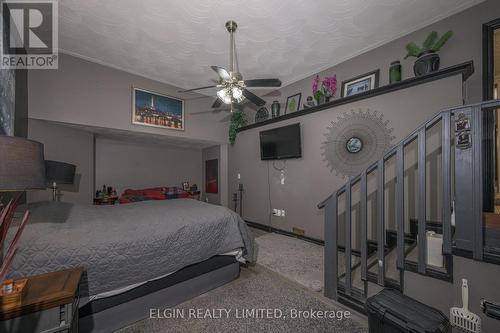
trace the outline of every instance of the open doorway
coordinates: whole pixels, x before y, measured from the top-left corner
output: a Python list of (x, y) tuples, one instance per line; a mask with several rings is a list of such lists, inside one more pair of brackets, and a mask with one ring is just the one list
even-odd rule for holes
[[(484, 222), (484, 239), (485, 253), (499, 255), (500, 253), (500, 109), (487, 109), (483, 111), (483, 200)], [(483, 100), (491, 100), (500, 98), (500, 18), (483, 25)]]

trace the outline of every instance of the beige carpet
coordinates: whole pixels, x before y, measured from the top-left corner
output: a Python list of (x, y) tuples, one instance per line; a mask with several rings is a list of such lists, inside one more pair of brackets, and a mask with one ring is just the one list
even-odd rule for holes
[(257, 263), (262, 265), (308, 288), (319, 292), (323, 290), (324, 284), (324, 260), (324, 247), (292, 237), (273, 233), (267, 233), (256, 238), (257, 248)]
[[(240, 278), (230, 283), (208, 292), (175, 307), (184, 314), (188, 314), (190, 309), (202, 309), (204, 314), (207, 310), (227, 309), (230, 313), (219, 318), (204, 318), (192, 319), (187, 315), (183, 318), (161, 318), (145, 319), (118, 331), (122, 333), (130, 333), (191, 332), (239, 332), (243, 333), (254, 332), (295, 332), (299, 333), (326, 332), (367, 333), (367, 321), (365, 317), (316, 293), (300, 286), (263, 267), (257, 266), (242, 269)], [(338, 314), (350, 311), (350, 318), (318, 318), (294, 317), (292, 313), (312, 311), (334, 311)], [(242, 317), (237, 315), (236, 311), (240, 312), (246, 309), (277, 309), (276, 316), (274, 314), (269, 318)]]

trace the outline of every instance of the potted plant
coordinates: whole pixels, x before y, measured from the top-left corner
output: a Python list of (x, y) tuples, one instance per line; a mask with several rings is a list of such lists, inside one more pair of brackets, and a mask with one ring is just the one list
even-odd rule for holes
[(234, 111), (231, 116), (231, 122), (229, 128), (229, 141), (232, 146), (235, 142), (237, 134), (237, 129), (246, 125), (247, 122), (246, 115), (242, 110), (237, 110), (239, 111)]
[(337, 88), (337, 80), (335, 75), (329, 77), (325, 77), (321, 82), (321, 88), (320, 85), (320, 78), (317, 74), (313, 80), (312, 87), (313, 95), (318, 105), (329, 101), (331, 97), (335, 95)]
[(414, 72), (415, 76), (421, 76), (438, 70), (440, 65), (440, 59), (437, 53), (454, 33), (452, 31), (448, 31), (439, 38), (437, 31), (432, 31), (427, 37), (421, 47), (417, 46), (414, 42), (408, 43), (406, 46), (407, 54), (405, 58), (412, 57), (416, 57), (417, 59), (414, 64)]

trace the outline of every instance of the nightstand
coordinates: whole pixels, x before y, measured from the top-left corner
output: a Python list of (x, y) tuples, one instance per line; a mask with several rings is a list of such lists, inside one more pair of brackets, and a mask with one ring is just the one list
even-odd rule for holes
[(201, 191), (197, 190), (197, 191), (188, 190), (187, 192), (192, 198), (196, 200), (200, 200), (201, 198)]
[(20, 304), (5, 308), (0, 305), (0, 330), (6, 329), (6, 332), (21, 332), (25, 333), (36, 332), (67, 333), (74, 333), (78, 331), (79, 285), (83, 269), (79, 267), (70, 269), (33, 276), (28, 278), (27, 289), (26, 293)]

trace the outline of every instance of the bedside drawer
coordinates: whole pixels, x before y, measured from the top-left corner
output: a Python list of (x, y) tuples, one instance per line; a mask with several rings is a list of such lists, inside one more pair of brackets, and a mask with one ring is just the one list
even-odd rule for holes
[(1, 325), (6, 328), (7, 332), (40, 333), (78, 333), (78, 303), (71, 303), (29, 314), (18, 317), (2, 322)]

